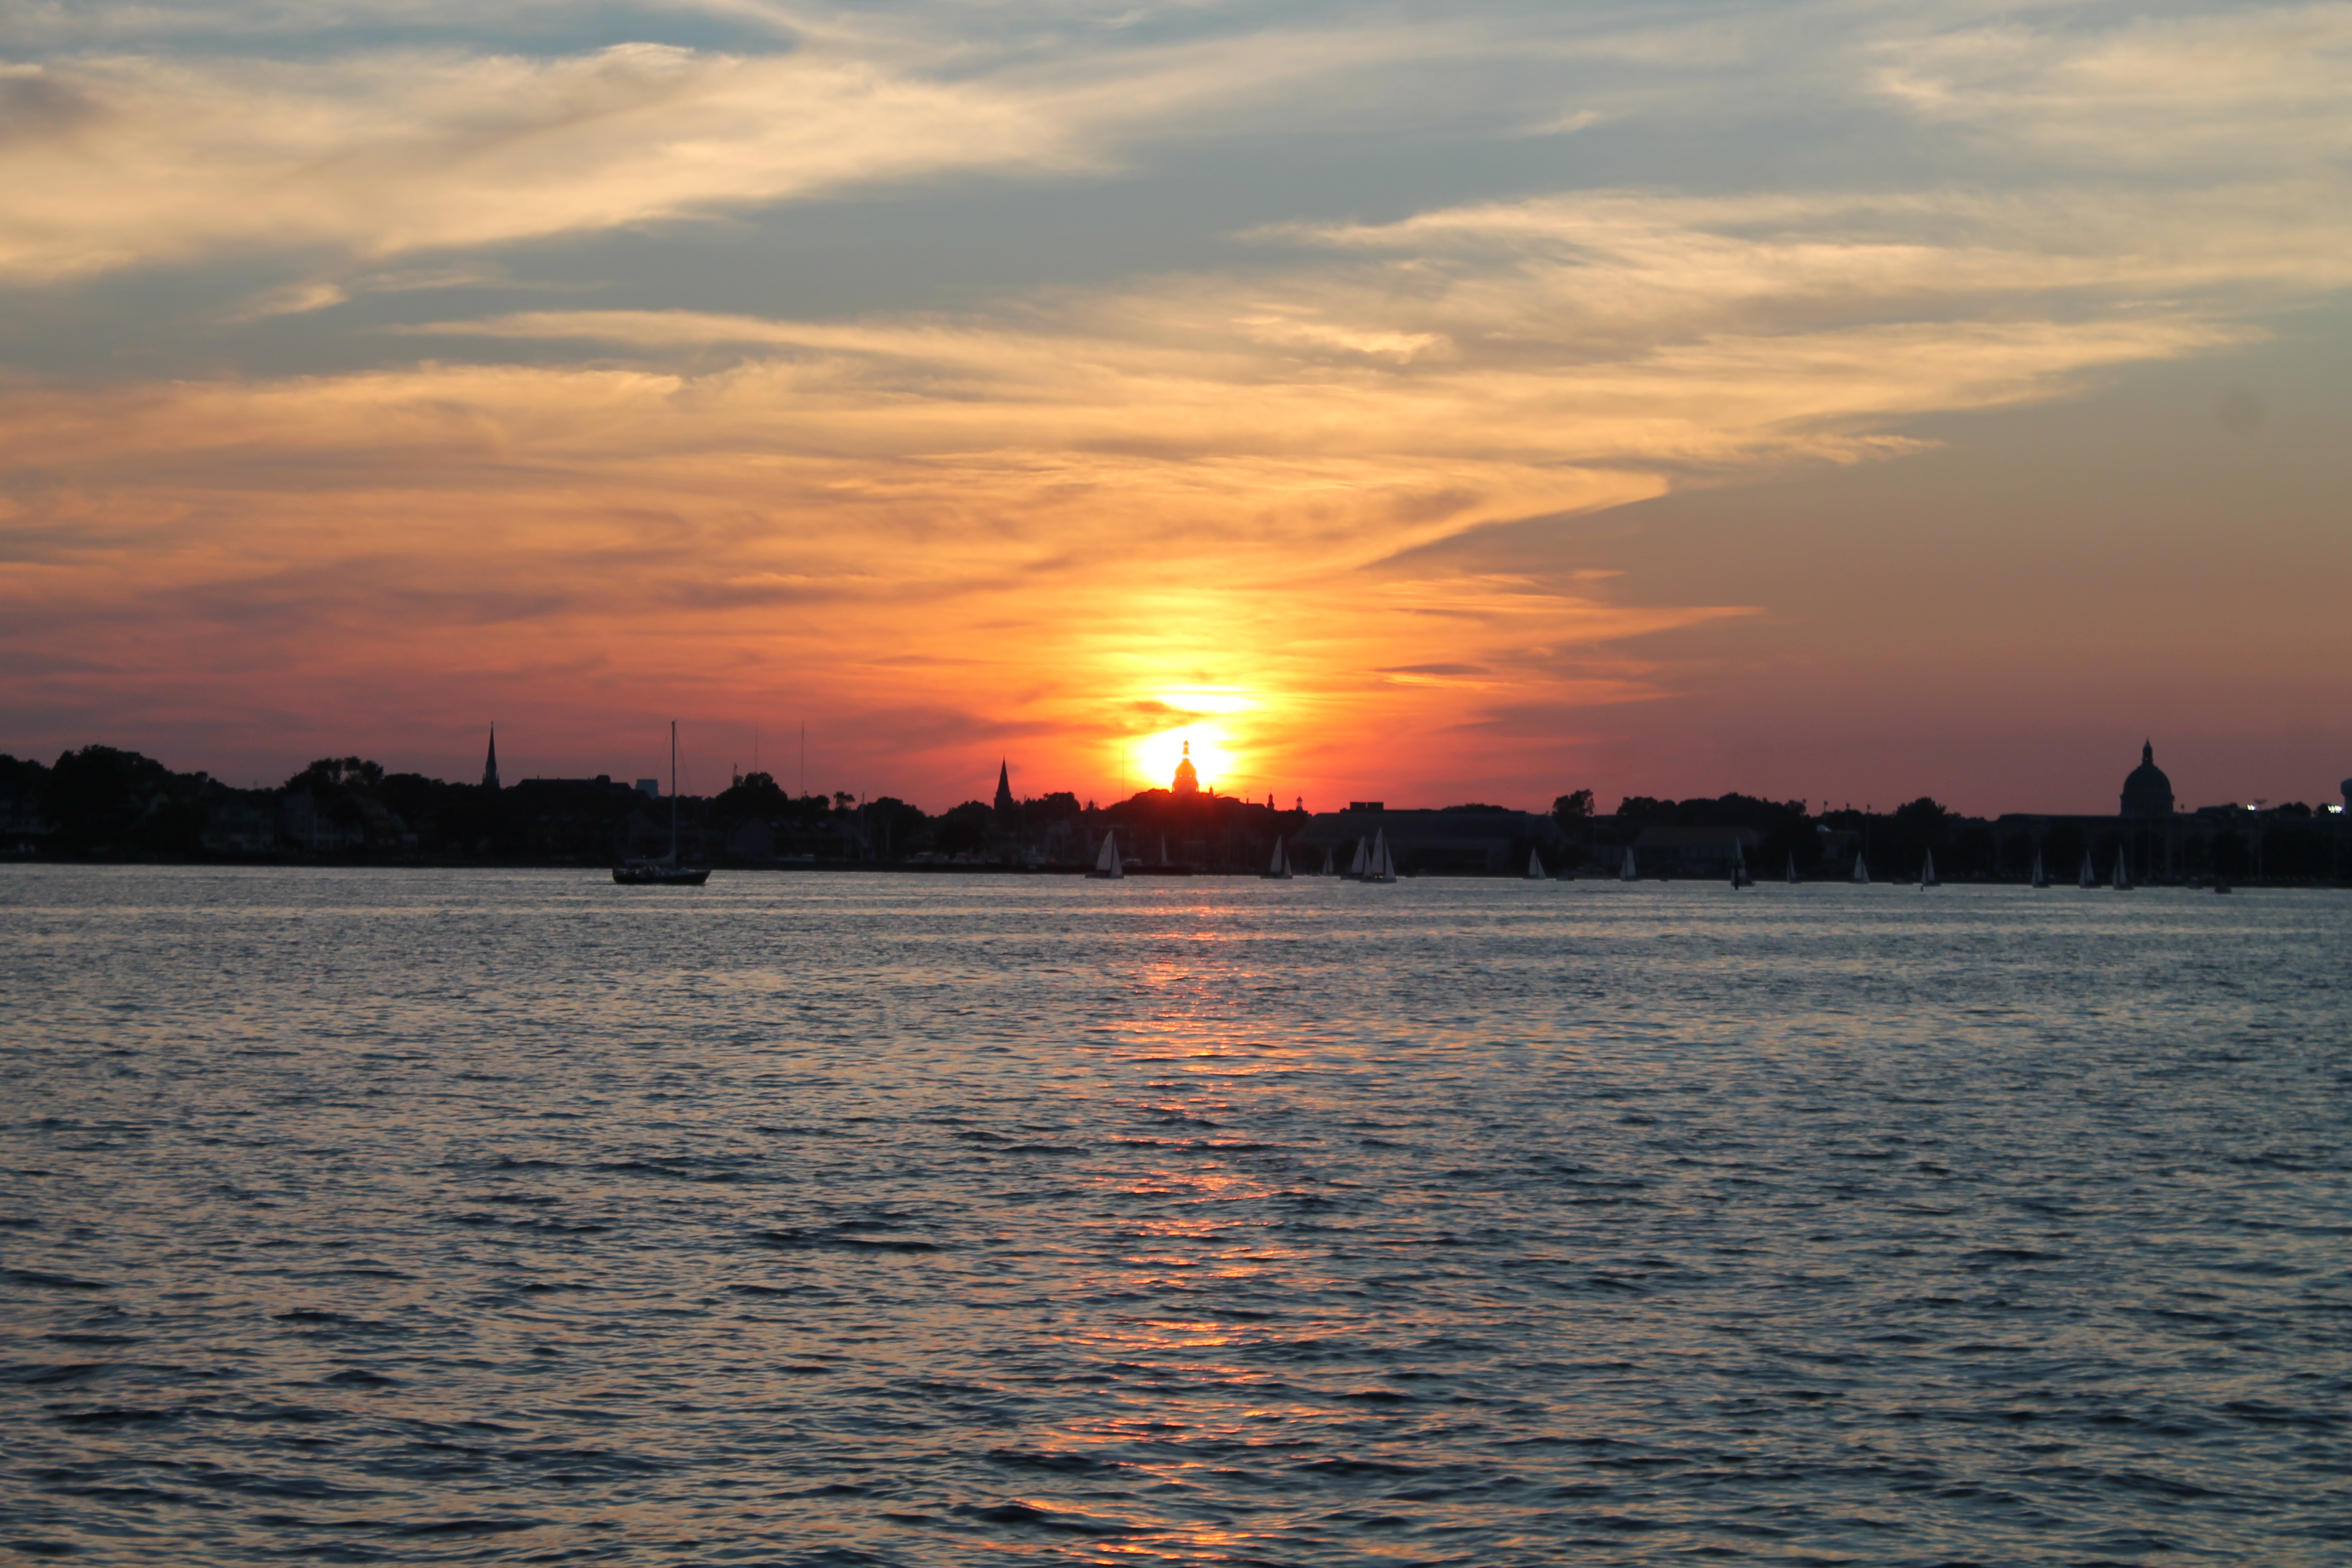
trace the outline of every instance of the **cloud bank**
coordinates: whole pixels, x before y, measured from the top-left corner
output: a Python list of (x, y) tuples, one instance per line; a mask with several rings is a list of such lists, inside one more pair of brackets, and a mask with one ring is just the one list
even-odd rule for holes
[[(0, 583), (16, 644), (105, 647), (29, 685), (15, 721), (200, 708), (234, 688), (275, 715), (362, 701), (424, 727), (462, 694), (521, 693), (583, 742), (612, 707), (923, 714), (875, 745), (960, 747), (1016, 732), (1099, 780), (1171, 685), (1249, 693), (1220, 719), (1253, 786), (1349, 778), (1361, 758), (1307, 734), (1447, 734), (1465, 777), (1495, 776), (1541, 712), (1569, 746), (1594, 711), (1689, 689), (1671, 634), (1770, 616), (1773, 606), (1559, 564), (1453, 566), (1433, 542), (1520, 518), (1586, 519), (1680, 486), (1737, 484), (1807, 467), (1899, 460), (1918, 419), (2077, 396), (2123, 370), (2241, 346), (2352, 280), (2343, 163), (2352, 6), (2146, 17), (2078, 10), (2049, 27), (1886, 9), (1804, 66), (1759, 22), (1611, 31), (1579, 15), (1514, 49), (1507, 11), (1430, 28), (1191, 16), (1161, 35), (1042, 11), (1034, 31), (940, 36), (923, 8), (854, 32), (803, 26), (770, 55), (636, 41), (555, 55), (400, 44), (311, 58), (93, 48), (5, 66), (0, 86), (0, 276), (27, 298), (113, 273), (315, 258), (247, 294), (227, 330), (326, 331), (355, 297), (419, 307), (335, 342), (359, 366), (0, 383)], [(1215, 237), (1229, 259), (929, 308), (822, 316), (666, 302), (658, 275), (629, 281), (653, 305), (563, 301), (450, 315), (435, 300), (518, 267), (519, 247), (627, 231), (686, 252), (710, 218), (841, 196), (906, 202), (971, 175), (1114, 182), (1244, 128), (1347, 125), (1412, 72), (1445, 71), (1454, 97), (1405, 110), (1473, 145), (1526, 145), (1531, 126), (1578, 158), (1630, 157), (1704, 107), (1676, 84), (1738, 79), (1773, 134), (1772, 89), (1834, 79), (1842, 112), (1894, 126), (1926, 150), (1844, 181), (1584, 180), (1360, 216), (1301, 199), (1295, 216)]]

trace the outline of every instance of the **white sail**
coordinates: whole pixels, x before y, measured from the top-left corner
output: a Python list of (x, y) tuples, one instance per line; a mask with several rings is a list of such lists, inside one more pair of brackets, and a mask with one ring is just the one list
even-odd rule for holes
[(1785, 880), (1791, 885), (1797, 885), (1801, 879), (1794, 860), (1792, 851), (1788, 857)]
[(1114, 828), (1106, 832), (1097, 863), (1094, 874), (1098, 877), (1116, 879), (1124, 878), (1123, 866), (1116, 846)]
[(1327, 846), (1320, 875), (1327, 877), (1335, 875), (1334, 854), (1332, 847)]
[(2078, 888), (2090, 889), (2096, 885), (2096, 879), (2091, 854), (2086, 848), (2078, 877)]
[(1262, 873), (1263, 878), (1274, 879), (1293, 879), (1294, 874), (1289, 864), (1283, 841), (1277, 837), (1267, 871)]
[(1927, 850), (1924, 858), (1920, 879), (1920, 886), (1924, 889), (1940, 885), (1935, 870), (1931, 850)]
[(1370, 852), (1370, 842), (1359, 838), (1347, 875), (1352, 879), (1360, 879), (1366, 875)]
[(1864, 857), (1857, 851), (1851, 879), (1857, 884), (1869, 884), (1870, 879)]
[(1525, 875), (1525, 879), (1548, 879), (1538, 852), (1531, 848), (1528, 864)]
[(1629, 845), (1625, 851), (1619, 876), (1622, 881), (1630, 882), (1637, 880), (1636, 858), (1633, 847)]
[(1391, 883), (1396, 880), (1392, 858), (1385, 843), (1384, 831), (1377, 831), (1370, 858), (1366, 879), (1372, 882)]
[(1735, 856), (1730, 873), (1730, 886), (1736, 889), (1752, 885), (1752, 880), (1748, 875), (1744, 858), (1744, 847), (1735, 844)]
[(2049, 885), (2045, 870), (2042, 849), (2037, 846), (2034, 852), (2030, 885), (2036, 889), (2046, 889)]
[(2116, 854), (2113, 873), (2112, 890), (2129, 890), (2133, 885), (2128, 873), (2126, 851), (2119, 846)]

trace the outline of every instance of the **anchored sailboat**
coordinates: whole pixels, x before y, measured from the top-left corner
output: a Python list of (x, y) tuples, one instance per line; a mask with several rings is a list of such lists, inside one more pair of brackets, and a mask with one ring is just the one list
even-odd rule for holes
[(1106, 831), (1097, 863), (1086, 875), (1091, 879), (1123, 879), (1126, 874), (1115, 841), (1116, 828)]
[(1261, 879), (1294, 879), (1294, 873), (1287, 859), (1282, 840), (1277, 836), (1270, 865), (1267, 869), (1261, 873)]
[(669, 853), (659, 859), (625, 860), (612, 870), (614, 882), (625, 885), (675, 886), (702, 886), (711, 874), (709, 867), (696, 868), (680, 865), (678, 844), (678, 802), (677, 778), (677, 725), (672, 721), (670, 739), (671, 767), (670, 773), (671, 826)]
[(1931, 849), (1925, 853), (1920, 877), (1919, 886), (1924, 889), (1940, 885), (1935, 870)]
[(1524, 876), (1525, 879), (1544, 880), (1548, 879), (1538, 852), (1531, 848), (1528, 867)]

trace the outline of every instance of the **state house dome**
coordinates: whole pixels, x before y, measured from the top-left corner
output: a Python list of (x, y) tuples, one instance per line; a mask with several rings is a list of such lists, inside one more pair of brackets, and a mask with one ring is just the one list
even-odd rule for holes
[(2143, 817), (2170, 816), (2174, 811), (2174, 797), (2168, 778), (2153, 762), (2152, 743), (2144, 742), (2142, 763), (2127, 775), (2122, 789), (2120, 816)]

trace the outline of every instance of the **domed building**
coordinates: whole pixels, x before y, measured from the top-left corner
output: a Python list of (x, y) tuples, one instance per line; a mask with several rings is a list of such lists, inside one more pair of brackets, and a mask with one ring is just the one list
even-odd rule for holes
[(1197, 771), (1189, 755), (1189, 741), (1183, 743), (1181, 757), (1175, 771), (1171, 792), (1179, 798), (1195, 796), (1199, 792)]
[(2144, 742), (2141, 763), (2127, 775), (2122, 788), (2119, 816), (2128, 818), (2170, 817), (2175, 812), (2174, 795), (2168, 775), (2153, 763), (2152, 743)]

